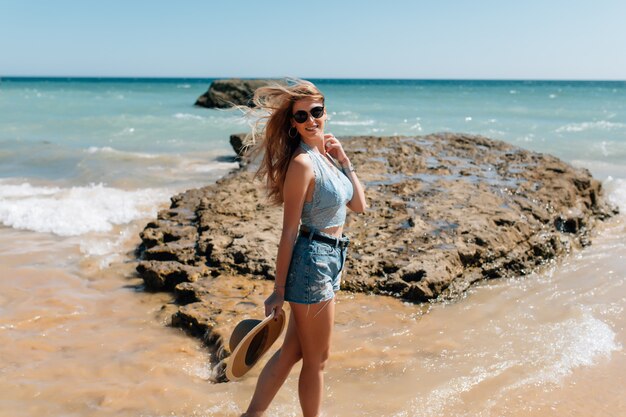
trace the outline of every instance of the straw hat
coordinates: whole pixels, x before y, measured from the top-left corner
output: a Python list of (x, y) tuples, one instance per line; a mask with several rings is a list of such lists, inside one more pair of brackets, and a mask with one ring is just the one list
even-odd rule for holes
[(275, 313), (273, 312), (263, 320), (251, 319), (244, 320), (237, 324), (229, 340), (229, 346), (232, 353), (229, 358), (226, 368), (226, 375), (229, 380), (234, 381), (244, 376), (258, 361), (262, 357), (281, 334), (285, 325), (285, 316), (282, 309), (274, 321)]

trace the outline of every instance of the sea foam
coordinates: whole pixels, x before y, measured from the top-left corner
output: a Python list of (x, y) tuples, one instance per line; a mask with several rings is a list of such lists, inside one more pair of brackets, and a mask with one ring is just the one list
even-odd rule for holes
[(187, 113), (175, 113), (173, 117), (177, 119), (188, 120), (205, 120), (205, 118), (201, 116)]
[(342, 126), (371, 126), (375, 124), (375, 120), (356, 120), (352, 121), (342, 120), (333, 120), (329, 122), (329, 123), (333, 125)]
[(574, 123), (565, 125), (558, 128), (556, 130), (557, 133), (570, 132), (580, 132), (590, 130), (602, 130), (604, 131), (621, 129), (626, 128), (626, 124), (622, 123), (618, 123), (601, 120), (602, 121), (590, 122)]
[[(523, 351), (507, 351), (512, 344), (504, 344), (500, 352), (495, 353), (493, 364), (479, 365), (481, 357), (487, 352), (480, 352), (477, 358), (477, 364), (465, 375), (456, 375), (429, 392), (426, 396), (419, 396), (411, 400), (407, 406), (410, 412), (396, 414), (396, 416), (418, 416), (447, 415), (448, 408), (459, 406), (462, 402), (461, 395), (469, 392), (484, 384), (491, 384), (503, 375), (503, 381), (513, 375), (519, 375), (513, 384), (505, 384), (491, 394), (492, 401), (500, 402), (500, 398), (510, 396), (512, 391), (533, 386), (542, 386), (547, 390), (551, 385), (558, 384), (576, 368), (583, 366), (591, 366), (601, 358), (610, 356), (612, 352), (621, 350), (622, 346), (616, 340), (616, 334), (609, 325), (597, 319), (587, 312), (582, 312), (581, 317), (573, 318), (560, 322), (532, 327), (520, 327), (520, 333), (515, 336), (521, 336), (532, 343), (523, 347)], [(465, 354), (470, 357), (476, 353), (469, 351)]]
[(617, 205), (622, 213), (626, 213), (626, 179), (616, 178), (610, 176), (604, 181), (603, 185), (607, 193), (609, 201), (614, 204)]
[(83, 151), (89, 154), (105, 154), (118, 156), (127, 159), (127, 158), (154, 159), (159, 157), (161, 155), (148, 153), (134, 152), (122, 151), (108, 146), (100, 147), (95, 146), (91, 146)]
[(563, 322), (550, 325), (538, 326), (538, 330), (529, 332), (529, 338), (536, 341), (537, 351), (527, 352), (527, 362), (538, 368), (536, 371), (517, 381), (511, 388), (550, 383), (557, 384), (566, 376), (570, 375), (576, 367), (593, 365), (600, 356), (608, 357), (612, 351), (620, 351), (622, 347), (615, 339), (616, 334), (609, 325), (596, 318), (586, 311), (580, 319), (569, 319)]
[(50, 233), (62, 236), (76, 236), (91, 232), (106, 232), (111, 230), (114, 225), (125, 224), (137, 219), (155, 215), (158, 204), (166, 202), (169, 194), (166, 190), (154, 189), (145, 189), (130, 191), (108, 187), (101, 184), (68, 188), (52, 187), (40, 187), (25, 183), (18, 185), (0, 183), (0, 223), (13, 228)]

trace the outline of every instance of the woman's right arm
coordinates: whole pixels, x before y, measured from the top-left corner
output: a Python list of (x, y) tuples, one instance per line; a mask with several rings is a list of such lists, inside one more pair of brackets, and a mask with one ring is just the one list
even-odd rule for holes
[(284, 302), (285, 285), (294, 245), (298, 234), (302, 210), (308, 186), (314, 178), (314, 174), (311, 161), (306, 154), (299, 154), (292, 160), (288, 168), (283, 189), (284, 208), (283, 217), (283, 226), (277, 254), (276, 266), (275, 287), (273, 293), (265, 300), (265, 315), (269, 315), (273, 309), (280, 310)]

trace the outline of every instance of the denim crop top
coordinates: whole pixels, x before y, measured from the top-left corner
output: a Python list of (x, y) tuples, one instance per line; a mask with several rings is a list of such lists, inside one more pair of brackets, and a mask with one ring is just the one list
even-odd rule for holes
[(353, 193), (353, 186), (349, 178), (342, 172), (330, 166), (330, 160), (318, 152), (311, 149), (303, 140), (300, 144), (301, 148), (308, 154), (312, 161), (315, 176), (313, 197), (310, 202), (305, 202), (302, 210), (301, 223), (310, 230), (321, 230), (331, 227), (343, 225), (346, 217), (346, 204), (352, 199)]

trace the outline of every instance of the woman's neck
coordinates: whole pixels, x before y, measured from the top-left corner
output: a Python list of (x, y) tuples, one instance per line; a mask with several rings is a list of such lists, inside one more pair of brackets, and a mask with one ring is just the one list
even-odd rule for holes
[(317, 150), (320, 154), (325, 155), (326, 151), (325, 151), (323, 135), (322, 138), (316, 137), (310, 138), (304, 139), (306, 138), (302, 138), (302, 140), (309, 148)]

